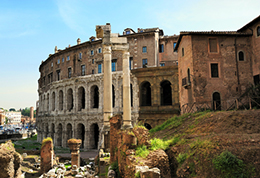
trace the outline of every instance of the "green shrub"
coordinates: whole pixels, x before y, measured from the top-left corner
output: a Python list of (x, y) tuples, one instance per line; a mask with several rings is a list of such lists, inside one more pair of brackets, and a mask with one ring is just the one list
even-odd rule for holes
[(247, 171), (246, 170), (245, 165), (242, 160), (238, 159), (236, 156), (231, 153), (227, 151), (224, 151), (218, 156), (214, 159), (213, 160), (214, 167), (218, 170), (220, 170), (224, 177), (227, 178), (248, 178), (249, 176)]
[(139, 170), (136, 174), (135, 172), (135, 178), (141, 178), (140, 173), (140, 172)]
[(185, 161), (187, 157), (187, 153), (185, 153), (181, 154), (183, 153), (179, 153), (176, 159), (179, 164), (181, 164)]
[(144, 157), (143, 158), (147, 156), (148, 156), (149, 152), (149, 151), (145, 145), (140, 145), (142, 146), (138, 146), (136, 149), (136, 154), (135, 152), (136, 156), (140, 157)]
[(116, 178), (121, 178), (121, 177), (119, 169), (118, 162), (117, 161), (112, 163), (111, 162), (111, 166), (110, 164), (112, 170), (114, 170), (116, 174)]

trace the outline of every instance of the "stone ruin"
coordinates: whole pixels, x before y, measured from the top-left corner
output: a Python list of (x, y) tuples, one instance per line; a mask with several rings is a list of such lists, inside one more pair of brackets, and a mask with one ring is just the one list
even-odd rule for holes
[(52, 139), (49, 137), (45, 139), (42, 142), (41, 153), (40, 151), (41, 161), (40, 167), (41, 169), (41, 173), (45, 173), (49, 171), (52, 167), (53, 169), (53, 159), (54, 161), (53, 157), (54, 159), (53, 144)]
[(7, 177), (18, 178), (22, 177), (21, 166), (23, 160), (21, 155), (17, 152), (16, 152), (12, 142), (10, 140), (0, 145), (0, 177), (3, 178)]
[[(168, 156), (163, 150), (150, 151), (149, 155), (146, 158), (142, 159), (142, 163), (138, 163), (137, 157), (135, 155), (135, 149), (138, 147), (136, 146), (145, 145), (150, 148), (149, 133), (147, 129), (143, 127), (135, 127), (131, 129), (127, 129), (121, 130), (122, 117), (119, 115), (110, 118), (110, 163), (117, 162), (118, 164), (120, 174), (122, 178), (134, 178), (136, 173), (140, 174), (140, 178), (161, 178), (159, 177), (169, 178), (171, 177), (170, 170), (170, 166)], [(109, 171), (108, 177), (113, 177), (114, 173)]]

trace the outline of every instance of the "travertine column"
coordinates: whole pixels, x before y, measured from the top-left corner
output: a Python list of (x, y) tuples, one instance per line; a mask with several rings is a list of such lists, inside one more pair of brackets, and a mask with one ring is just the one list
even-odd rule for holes
[(123, 122), (122, 129), (125, 129), (132, 128), (131, 119), (131, 104), (130, 87), (130, 78), (129, 61), (129, 56), (130, 56), (129, 52), (125, 51), (123, 51)]
[(103, 131), (109, 131), (110, 126), (109, 122), (109, 118), (112, 117), (112, 110), (113, 112), (112, 105), (112, 79), (111, 64), (111, 60), (112, 56), (111, 51), (111, 45), (107, 45), (103, 44), (103, 48), (104, 66), (104, 76), (103, 78), (104, 82), (104, 86), (103, 103), (104, 103), (103, 110), (104, 126)]

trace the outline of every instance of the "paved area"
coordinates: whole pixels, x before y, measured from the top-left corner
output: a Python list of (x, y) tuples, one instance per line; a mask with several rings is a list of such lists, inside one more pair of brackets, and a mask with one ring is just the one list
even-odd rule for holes
[[(80, 157), (84, 159), (91, 158), (95, 158), (98, 154), (98, 150), (91, 150), (89, 151), (81, 151), (80, 153)], [(71, 157), (71, 154), (69, 153), (57, 153), (57, 155), (59, 155), (63, 157)]]

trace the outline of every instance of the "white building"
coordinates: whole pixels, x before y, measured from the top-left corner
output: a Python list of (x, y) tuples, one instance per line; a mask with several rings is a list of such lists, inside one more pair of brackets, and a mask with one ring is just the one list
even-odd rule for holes
[(5, 115), (8, 119), (8, 122), (12, 124), (21, 123), (21, 112), (16, 112), (12, 111), (10, 112), (6, 112)]

